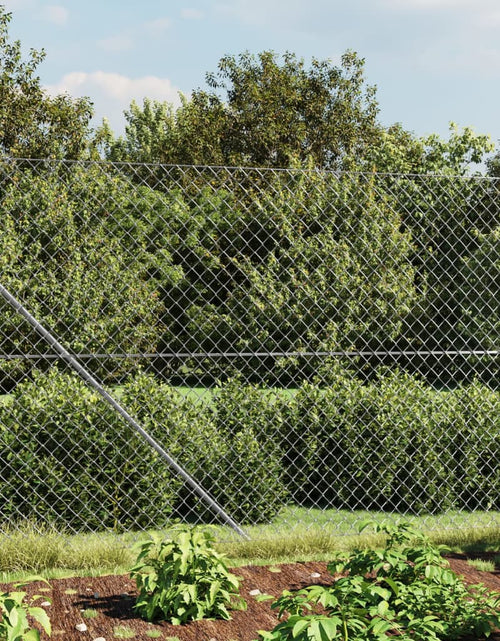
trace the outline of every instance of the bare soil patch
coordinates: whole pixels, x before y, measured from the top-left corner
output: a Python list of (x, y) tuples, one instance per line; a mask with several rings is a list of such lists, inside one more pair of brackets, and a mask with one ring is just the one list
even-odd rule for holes
[[(299, 562), (272, 566), (246, 566), (231, 570), (243, 579), (240, 592), (248, 604), (247, 611), (233, 611), (231, 621), (199, 621), (180, 626), (176, 626), (163, 622), (152, 624), (145, 622), (135, 615), (133, 607), (137, 593), (135, 583), (126, 575), (50, 580), (50, 587), (42, 583), (34, 583), (26, 587), (29, 594), (45, 594), (52, 604), (46, 607), (52, 623), (52, 640), (57, 641), (92, 641), (100, 637), (110, 641), (116, 639), (131, 638), (137, 641), (146, 641), (155, 638), (165, 641), (171, 637), (184, 641), (251, 641), (257, 638), (259, 629), (271, 630), (279, 620), (270, 607), (271, 602), (258, 602), (253, 591), (257, 591), (279, 597), (284, 589), (296, 590), (318, 582), (327, 586), (334, 580), (322, 562)], [(482, 583), (492, 590), (500, 591), (500, 567), (493, 572), (481, 572), (467, 564), (467, 558), (463, 555), (454, 555), (449, 558), (452, 569), (465, 577), (467, 582), (473, 584)], [(493, 554), (479, 554), (474, 558), (493, 559)], [(83, 623), (87, 626), (87, 631), (78, 631), (76, 626)], [(500, 641), (500, 632), (489, 638)], [(46, 634), (42, 633), (42, 639), (47, 640)], [(2, 585), (2, 591), (10, 586)]]

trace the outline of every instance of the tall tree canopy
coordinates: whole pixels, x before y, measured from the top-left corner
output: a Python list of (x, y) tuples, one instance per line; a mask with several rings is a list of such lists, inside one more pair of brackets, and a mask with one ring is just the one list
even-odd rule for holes
[(92, 104), (88, 98), (75, 99), (67, 95), (50, 96), (44, 90), (36, 73), (38, 67), (45, 57), (44, 51), (30, 50), (27, 59), (23, 59), (20, 41), (11, 41), (9, 35), (9, 24), (12, 16), (0, 4), (0, 154), (4, 156), (31, 158), (76, 158), (81, 156), (87, 146), (89, 131), (89, 123), (92, 116)]
[(109, 153), (110, 159), (145, 160), (145, 151), (149, 160), (175, 164), (214, 164), (279, 167), (312, 164), (317, 167), (333, 169), (349, 168), (378, 139), (380, 128), (377, 122), (378, 106), (375, 96), (375, 88), (367, 85), (364, 76), (364, 61), (353, 52), (347, 52), (342, 56), (340, 66), (335, 66), (329, 61), (312, 60), (309, 68), (303, 60), (288, 52), (281, 57), (271, 51), (264, 51), (256, 56), (246, 53), (236, 56), (225, 56), (220, 60), (217, 72), (206, 75), (208, 89), (195, 89), (190, 100), (184, 99), (181, 107), (175, 113), (167, 106), (146, 100), (142, 109), (134, 103), (126, 114), (128, 124), (125, 138), (111, 143)]
[(386, 128), (378, 120), (379, 111), (375, 87), (366, 83), (363, 59), (353, 52), (345, 52), (338, 67), (330, 61), (313, 59), (309, 66), (289, 51), (280, 57), (271, 50), (254, 55), (247, 53), (221, 58), (216, 72), (206, 74), (207, 89), (196, 89), (189, 99), (181, 95), (181, 106), (176, 110), (171, 104), (145, 98), (142, 107), (133, 101), (125, 115), (127, 123), (125, 136), (117, 139), (106, 125), (98, 133), (108, 159), (169, 164), (218, 165), (268, 167), (310, 167), (338, 170), (361, 170), (418, 174), (431, 173), (466, 174), (473, 163), (480, 163), (493, 146), (489, 136), (477, 134), (469, 127), (461, 129), (451, 122), (448, 140), (435, 134), (419, 137), (398, 123)]

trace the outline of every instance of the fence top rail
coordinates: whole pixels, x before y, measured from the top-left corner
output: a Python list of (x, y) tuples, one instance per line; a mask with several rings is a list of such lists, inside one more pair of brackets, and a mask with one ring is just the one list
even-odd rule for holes
[[(500, 356), (500, 350), (388, 350), (364, 350), (359, 351), (331, 351), (317, 352), (313, 351), (295, 352), (273, 352), (269, 351), (255, 352), (169, 352), (147, 353), (71, 353), (75, 358), (84, 359), (96, 359), (115, 358), (146, 359), (159, 358), (163, 359), (214, 358), (261, 358), (272, 357), (283, 358), (288, 357), (292, 358), (307, 357), (347, 357), (392, 356), (396, 357), (403, 356)], [(0, 354), (0, 359), (56, 359), (60, 358), (60, 354), (48, 353), (30, 354), (17, 353), (13, 354)]]
[(199, 171), (206, 170), (215, 171), (248, 172), (331, 175), (336, 177), (347, 176), (372, 178), (376, 177), (385, 178), (419, 179), (436, 178), (450, 181), (459, 180), (496, 183), (500, 181), (500, 177), (489, 176), (476, 171), (471, 173), (457, 174), (434, 172), (419, 173), (415, 172), (384, 172), (364, 170), (340, 170), (317, 167), (279, 167), (244, 165), (169, 164), (157, 162), (113, 161), (102, 159), (64, 159), (42, 158), (4, 157), (0, 159), (0, 164), (13, 164), (17, 162), (30, 163), (34, 166), (39, 165), (69, 165), (115, 167), (119, 168), (128, 167), (141, 167), (158, 168), (166, 170), (181, 169), (186, 170), (191, 169)]

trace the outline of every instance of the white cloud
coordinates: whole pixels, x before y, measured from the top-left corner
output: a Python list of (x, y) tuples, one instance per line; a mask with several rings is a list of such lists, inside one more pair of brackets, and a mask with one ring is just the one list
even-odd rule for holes
[(131, 78), (118, 73), (112, 73), (101, 71), (94, 72), (72, 72), (67, 74), (55, 85), (47, 86), (46, 90), (53, 95), (66, 93), (75, 97), (89, 96), (94, 104), (96, 118), (98, 122), (104, 117), (108, 118), (114, 130), (120, 132), (123, 128), (123, 111), (129, 108), (132, 99), (141, 104), (144, 97), (157, 100), (170, 102), (177, 106), (180, 104), (179, 89), (174, 86), (168, 78), (162, 78), (155, 76), (146, 76), (135, 78)]
[(117, 53), (129, 50), (134, 47), (134, 40), (130, 36), (126, 35), (116, 35), (103, 39), (98, 42), (98, 46), (108, 52)]
[(171, 26), (171, 20), (167, 18), (158, 18), (158, 19), (151, 21), (145, 23), (144, 28), (149, 35), (153, 37), (159, 37), (163, 35)]
[(68, 9), (60, 5), (48, 5), (43, 8), (42, 13), (42, 17), (49, 22), (50, 22), (59, 26), (64, 26), (68, 21), (69, 17), (69, 13)]
[(68, 92), (73, 95), (91, 95), (91, 89), (97, 89), (110, 98), (122, 101), (140, 97), (148, 97), (161, 100), (175, 100), (178, 91), (168, 78), (161, 78), (154, 76), (145, 76), (137, 78), (131, 78), (120, 74), (101, 71), (94, 72), (72, 72), (65, 75), (58, 84), (45, 88), (52, 94)]
[(181, 11), (181, 18), (189, 20), (195, 20), (202, 19), (204, 14), (199, 10), (192, 8), (186, 8), (182, 10)]

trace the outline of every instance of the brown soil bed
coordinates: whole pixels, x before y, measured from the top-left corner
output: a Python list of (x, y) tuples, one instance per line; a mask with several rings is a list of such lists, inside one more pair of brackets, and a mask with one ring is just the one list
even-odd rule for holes
[[(136, 593), (135, 583), (126, 575), (50, 580), (50, 587), (42, 583), (34, 583), (26, 587), (29, 594), (36, 593), (46, 595), (51, 605), (45, 606), (52, 622), (52, 640), (57, 641), (91, 641), (101, 637), (108, 641), (123, 638), (131, 638), (140, 641), (156, 638), (166, 641), (171, 637), (184, 641), (251, 641), (257, 638), (259, 629), (271, 630), (277, 624), (277, 617), (270, 607), (270, 601), (260, 602), (249, 592), (258, 591), (278, 597), (284, 589), (295, 590), (316, 583), (330, 585), (334, 578), (326, 571), (326, 562), (301, 562), (273, 566), (248, 566), (236, 568), (232, 571), (243, 579), (240, 592), (248, 604), (247, 611), (233, 611), (231, 621), (199, 621), (180, 626), (174, 626), (167, 623), (150, 624), (134, 616), (133, 606)], [(482, 583), (492, 590), (500, 591), (500, 569), (493, 572), (481, 572), (468, 565), (466, 556), (455, 555), (449, 558), (452, 569), (465, 577), (466, 581), (471, 584)], [(86, 623), (87, 630), (82, 632), (76, 629), (76, 624)], [(500, 632), (489, 638), (500, 641)], [(89, 610), (94, 612), (91, 618), (85, 616)], [(1, 585), (2, 591), (10, 586)], [(481, 558), (488, 558), (488, 554), (482, 554)], [(42, 633), (42, 639), (48, 638)]]

